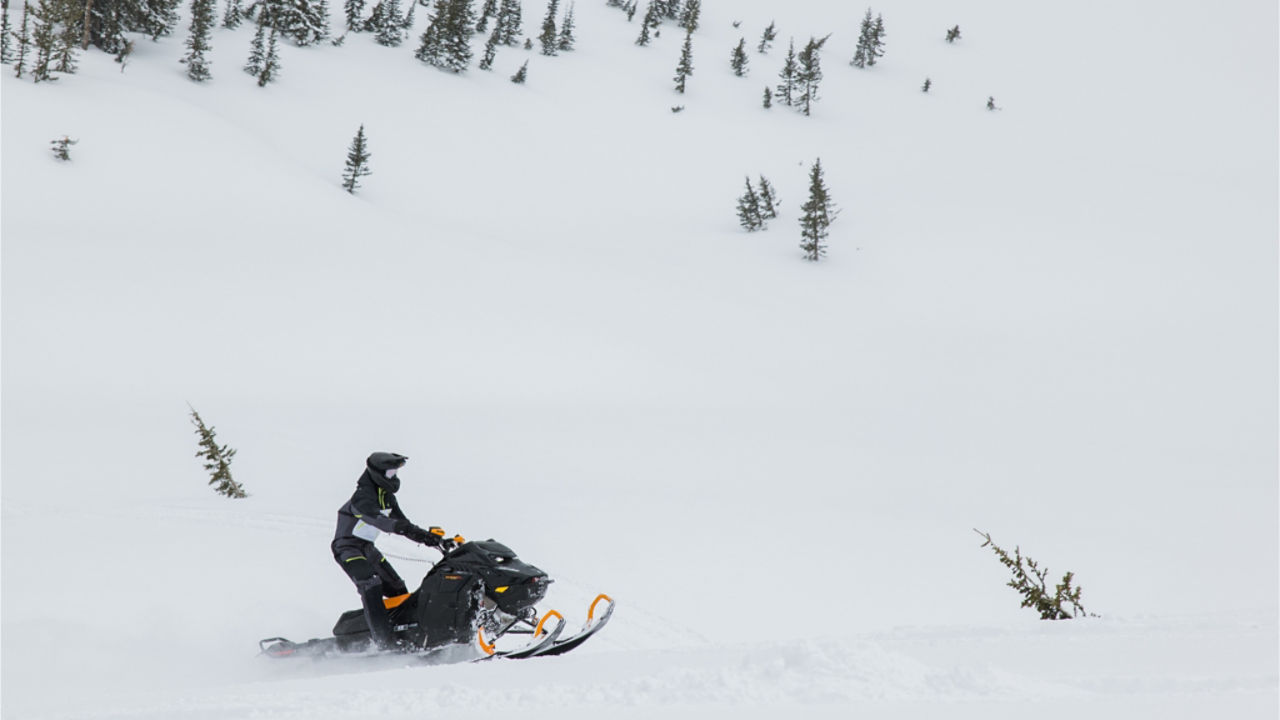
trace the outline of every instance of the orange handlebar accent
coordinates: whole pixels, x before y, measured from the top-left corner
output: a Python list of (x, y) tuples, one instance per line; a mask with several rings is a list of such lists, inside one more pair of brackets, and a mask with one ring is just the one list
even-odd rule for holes
[(477, 637), (479, 645), (482, 651), (489, 655), (493, 655), (496, 650), (496, 643), (492, 644), (486, 642), (483, 636), (483, 628), (477, 628)]
[(550, 617), (555, 616), (563, 622), (564, 618), (557, 610), (550, 610), (543, 616), (536, 627), (534, 636), (537, 637), (543, 634), (543, 626)]
[(612, 605), (614, 601), (609, 595), (603, 594), (598, 595), (589, 607), (588, 618), (588, 623), (593, 619), (595, 610), (598, 603), (602, 600), (606, 600)]

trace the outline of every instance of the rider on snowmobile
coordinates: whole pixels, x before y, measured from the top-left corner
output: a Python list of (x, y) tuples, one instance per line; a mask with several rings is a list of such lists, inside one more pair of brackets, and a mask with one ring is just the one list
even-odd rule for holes
[(392, 645), (392, 627), (382, 598), (406, 594), (408, 590), (402, 579), (373, 543), (382, 531), (404, 536), (414, 542), (448, 551), (455, 547), (461, 539), (444, 537), (444, 531), (438, 527), (424, 529), (410, 522), (400, 508), (395, 496), (401, 484), (397, 473), (409, 458), (395, 453), (375, 452), (368, 457), (364, 473), (359, 477), (354, 495), (338, 511), (337, 526), (331, 548), (335, 559), (357, 587), (373, 641), (382, 649)]

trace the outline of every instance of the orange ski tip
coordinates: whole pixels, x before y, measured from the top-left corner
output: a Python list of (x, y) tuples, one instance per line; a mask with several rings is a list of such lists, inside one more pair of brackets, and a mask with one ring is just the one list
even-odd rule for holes
[(611, 606), (614, 602), (612, 598), (606, 594), (600, 593), (590, 605), (588, 615), (588, 623), (593, 619), (595, 610), (598, 604), (602, 600), (607, 601)]
[(496, 642), (491, 644), (486, 641), (483, 635), (483, 627), (477, 629), (477, 638), (480, 649), (488, 655), (493, 655), (496, 651)]
[(547, 612), (541, 619), (535, 629), (534, 637), (538, 637), (542, 635), (544, 631), (543, 628), (548, 619), (553, 616), (559, 618), (562, 622), (565, 618), (557, 611), (553, 609)]

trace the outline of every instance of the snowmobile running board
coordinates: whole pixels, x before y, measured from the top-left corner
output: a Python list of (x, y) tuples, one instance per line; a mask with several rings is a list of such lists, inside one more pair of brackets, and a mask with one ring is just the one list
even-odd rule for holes
[[(471, 661), (478, 662), (499, 659), (523, 659), (564, 654), (578, 647), (605, 626), (611, 617), (614, 607), (613, 598), (601, 593), (590, 605), (586, 622), (578, 633), (561, 639), (567, 621), (558, 611), (551, 610), (544, 614), (532, 631), (526, 630), (512, 631), (512, 634), (533, 634), (534, 640), (523, 647), (502, 651), (496, 649), (496, 639), (492, 643), (485, 640), (483, 628), (477, 630), (476, 638), (479, 648), (485, 654)], [(340, 649), (336, 638), (313, 639), (298, 644), (280, 636), (261, 640), (259, 646), (262, 654), (278, 659), (293, 657), (323, 657), (333, 655), (371, 656), (399, 654), (426, 659), (438, 656), (449, 647), (412, 651), (374, 651), (344, 652)], [(599, 619), (595, 618), (597, 607), (602, 602), (609, 603)], [(554, 626), (549, 625), (554, 617)], [(508, 627), (500, 635), (507, 633)]]

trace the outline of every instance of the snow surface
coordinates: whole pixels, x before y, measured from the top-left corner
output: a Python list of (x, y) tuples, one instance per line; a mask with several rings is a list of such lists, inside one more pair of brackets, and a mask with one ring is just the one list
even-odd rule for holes
[[(1276, 718), (1278, 707), (1277, 9), (1274, 3), (884, 1), (888, 54), (872, 71), (848, 67), (864, 6), (811, 0), (706, 0), (686, 96), (671, 90), (682, 36), (670, 26), (646, 49), (618, 10), (579, 1), (577, 51), (555, 58), (503, 49), (492, 73), (443, 74), (411, 59), (427, 15), (400, 49), (350, 35), (343, 47), (283, 48), (281, 79), (263, 90), (241, 72), (252, 30), (215, 31), (211, 82), (192, 84), (179, 64), (186, 32), (139, 47), (124, 71), (98, 51), (82, 56), (80, 73), (43, 85), (2, 77), (3, 540), (0, 715), (8, 719), (450, 717), (627, 717), (1128, 718)], [(573, 655), (519, 663), (413, 667), (394, 659), (279, 664), (254, 655), (258, 638), (322, 636), (357, 597), (327, 552), (334, 514), (373, 449), (409, 454), (401, 503), (417, 522), (504, 541), (557, 578), (549, 601), (576, 623), (600, 590), (619, 600), (611, 626)], [(974, 526), (1060, 572), (1074, 570), (1094, 619), (1046, 624), (1023, 608)], [(759, 106), (790, 38), (827, 35), (822, 96), (812, 117)], [(797, 222), (810, 164), (819, 156), (842, 211), (821, 264), (801, 260)], [(232, 468), (253, 496), (233, 503), (208, 491), (186, 415), (189, 401), (239, 453)], [(783, 216), (761, 234), (742, 233), (732, 212), (745, 175), (767, 175), (783, 197)], [(346, 146), (364, 123), (374, 171), (354, 197), (338, 187)], [(781, 38), (740, 80), (727, 67), (739, 36), (752, 45), (772, 18)], [(381, 543), (407, 578), (420, 577), (431, 554), (390, 537)], [(64, 133), (78, 139), (70, 164), (54, 160), (48, 142)], [(525, 2), (525, 32), (536, 31), (544, 7)], [(528, 85), (506, 80), (528, 57)], [(958, 22), (961, 42), (941, 39)]]

